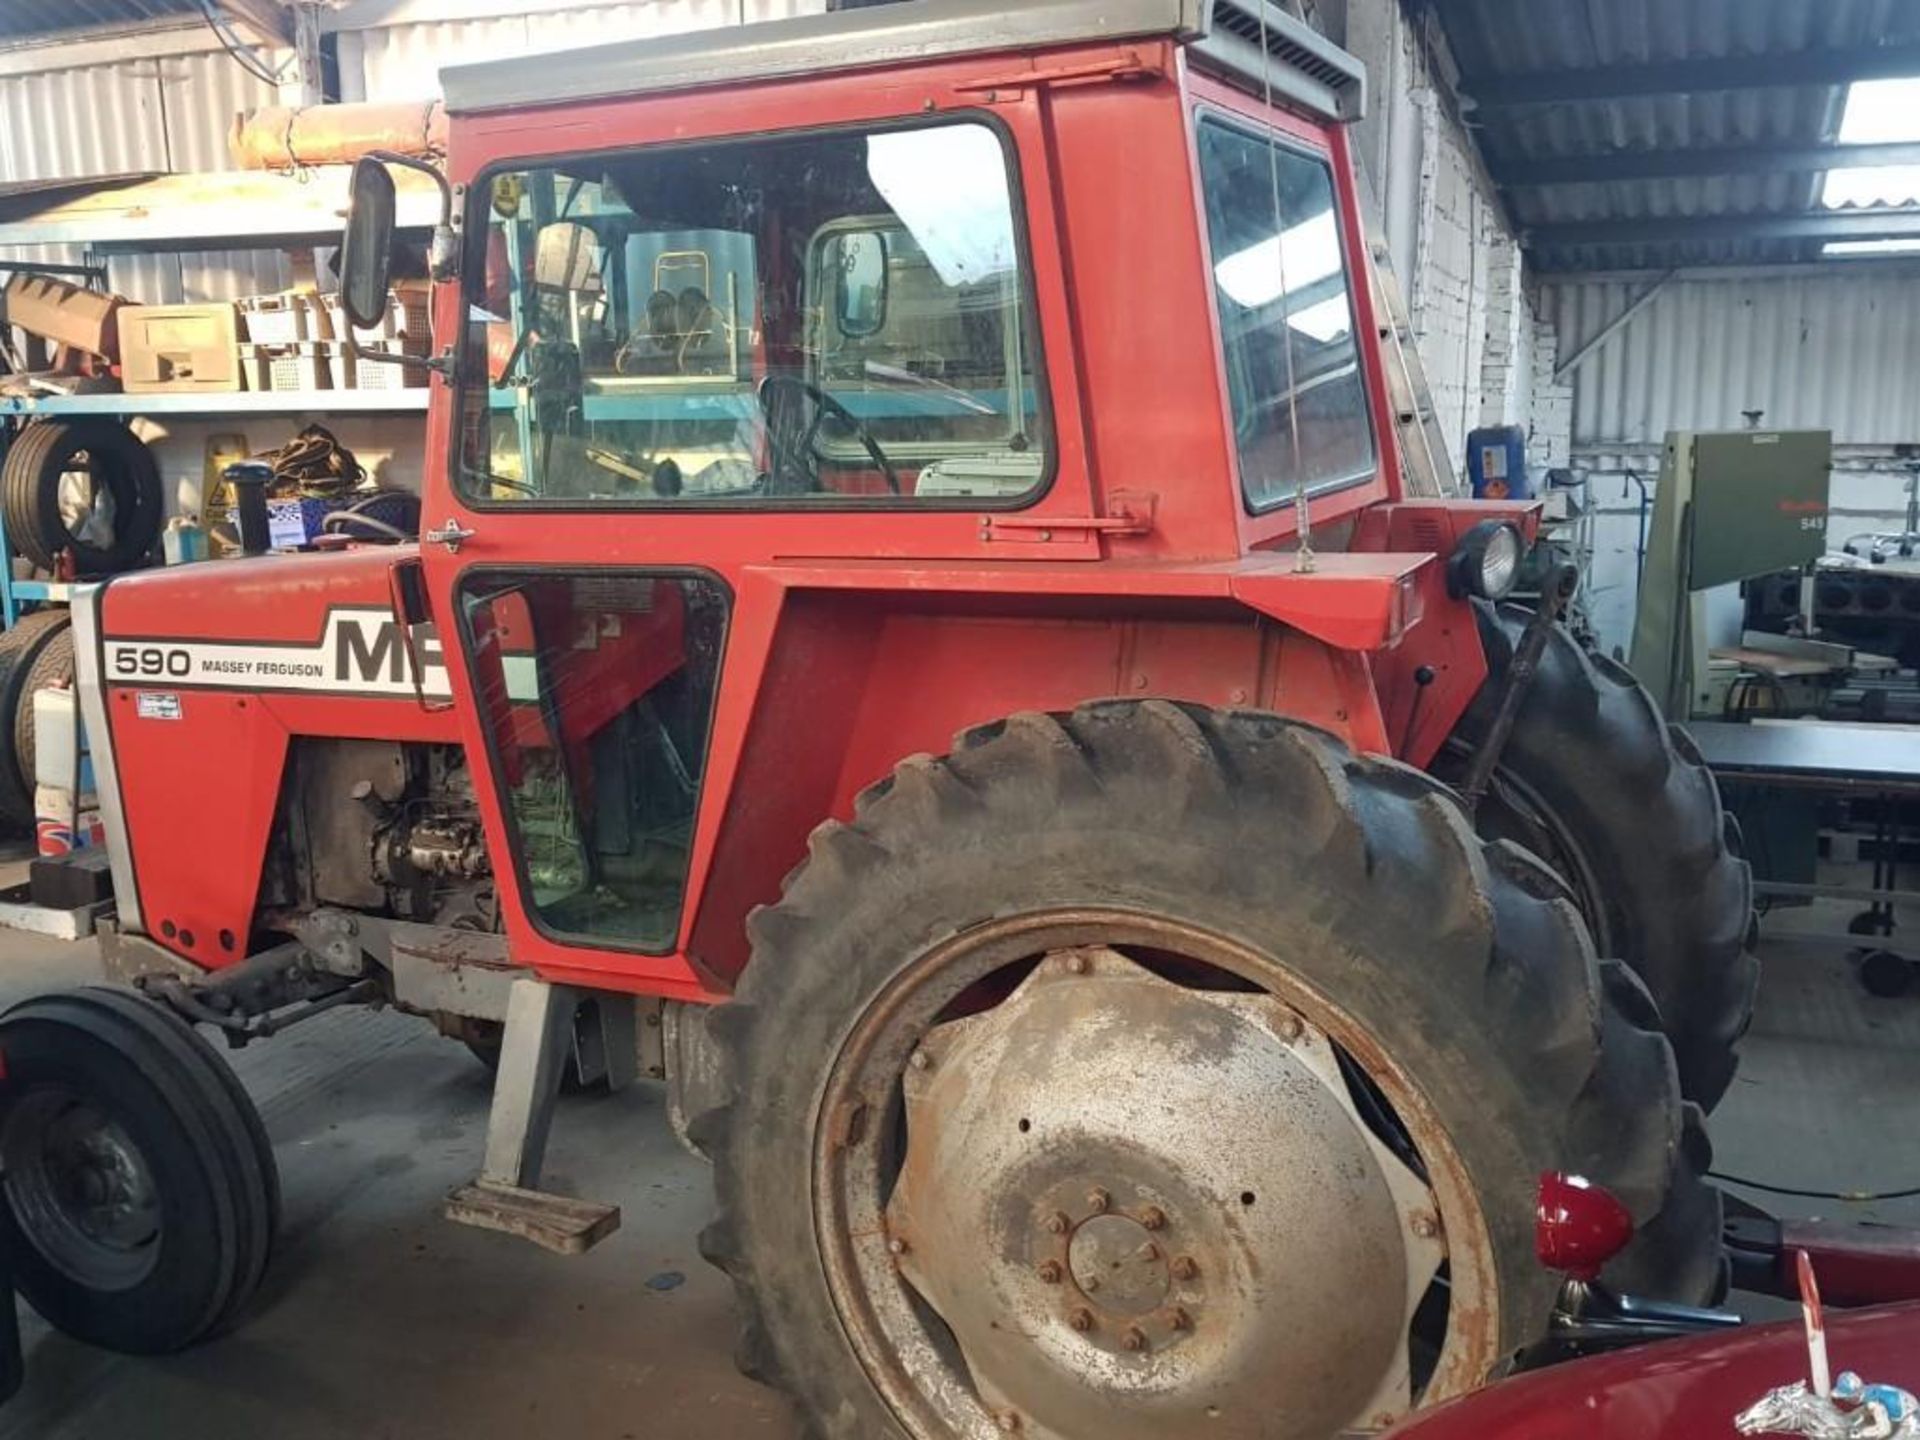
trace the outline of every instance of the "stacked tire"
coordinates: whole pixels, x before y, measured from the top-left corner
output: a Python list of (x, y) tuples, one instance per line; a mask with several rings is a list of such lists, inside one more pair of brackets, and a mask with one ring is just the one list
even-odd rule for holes
[(113, 419), (85, 417), (67, 420), (39, 420), (25, 426), (7, 452), (0, 473), (0, 510), (11, 545), (36, 567), (52, 573), (63, 569), (63, 557), (70, 557), (72, 575), (94, 577), (119, 573), (146, 564), (158, 537), (164, 516), (164, 495), (157, 465), (149, 448), (124, 425)]

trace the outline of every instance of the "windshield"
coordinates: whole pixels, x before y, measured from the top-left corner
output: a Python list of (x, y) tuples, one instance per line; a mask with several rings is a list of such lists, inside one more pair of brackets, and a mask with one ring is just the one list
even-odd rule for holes
[(485, 234), (469, 284), (459, 484), (476, 500), (627, 504), (975, 503), (1028, 496), (1047, 473), (1049, 444), (1006, 149), (987, 125), (966, 122), (655, 148), (496, 174), (486, 184)]

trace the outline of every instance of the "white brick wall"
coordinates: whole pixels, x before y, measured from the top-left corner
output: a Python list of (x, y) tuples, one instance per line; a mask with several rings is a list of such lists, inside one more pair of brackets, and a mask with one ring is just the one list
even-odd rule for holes
[(1476, 426), (1512, 423), (1549, 427), (1541, 441), (1529, 447), (1532, 468), (1565, 463), (1570, 418), (1550, 395), (1536, 399), (1543, 350), (1550, 384), (1553, 333), (1536, 322), (1521, 251), (1451, 106), (1438, 91), (1417, 21), (1401, 0), (1348, 0), (1347, 37), (1369, 70), (1371, 116), (1359, 127), (1356, 148), (1372, 201), (1382, 207), (1422, 364), (1429, 379), (1436, 414), (1455, 472), (1464, 472), (1465, 435)]

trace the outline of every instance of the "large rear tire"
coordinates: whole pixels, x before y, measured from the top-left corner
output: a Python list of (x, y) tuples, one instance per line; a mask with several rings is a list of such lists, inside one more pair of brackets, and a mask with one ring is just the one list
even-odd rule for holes
[[(1001, 1428), (1051, 1436), (1323, 1438), (1477, 1386), (1544, 1329), (1556, 1285), (1532, 1255), (1532, 1190), (1544, 1168), (1583, 1173), (1619, 1194), (1641, 1227), (1610, 1277), (1630, 1291), (1701, 1303), (1721, 1287), (1718, 1198), (1698, 1178), (1707, 1157), (1644, 992), (1626, 971), (1599, 963), (1562, 883), (1525, 852), (1476, 839), (1455, 797), (1418, 771), (1354, 756), (1328, 735), (1268, 714), (1116, 700), (1060, 716), (1025, 714), (963, 734), (945, 759), (913, 758), (859, 799), (853, 823), (822, 825), (778, 902), (752, 917), (753, 956), (735, 1000), (711, 1019), (734, 1095), (693, 1127), (715, 1164), (720, 1212), (702, 1247), (734, 1279), (743, 1313), (742, 1368), (793, 1395), (813, 1435), (928, 1440)], [(1396, 1398), (1369, 1355), (1412, 1370)], [(1439, 1257), (1423, 1243), (1444, 1247), (1445, 1282), (1420, 1287)], [(1412, 1309), (1377, 1264), (1412, 1281)]]
[(70, 616), (66, 609), (38, 611), (18, 618), (11, 628), (0, 634), (0, 822), (29, 828), (34, 824), (36, 780), (32, 755), (23, 757), (18, 748), (18, 717), (23, 708), (30, 708), (31, 686), (40, 670), (39, 662), (50, 645), (69, 630)]
[(90, 987), (27, 1000), (0, 1017), (0, 1051), (6, 1067), (0, 1086), (0, 1246), (11, 1259), (19, 1292), (53, 1327), (89, 1343), (129, 1353), (156, 1354), (182, 1349), (229, 1326), (260, 1284), (278, 1223), (280, 1199), (275, 1160), (255, 1109), (229, 1068), (189, 1026), (152, 1002), (128, 991)]
[[(1757, 979), (1750, 872), (1711, 773), (1683, 729), (1667, 724), (1642, 686), (1618, 663), (1583, 649), (1565, 628), (1555, 625), (1477, 818), (1482, 835), (1513, 840), (1545, 858), (1569, 882), (1601, 954), (1620, 959), (1640, 977), (1653, 997), (1677, 1058), (1683, 1093), (1709, 1110), (1723, 1095), (1736, 1069), (1735, 1045), (1750, 1023)], [(1491, 674), (1435, 772), (1455, 779), (1491, 723), (1497, 692), (1531, 612), (1517, 605), (1475, 608)]]

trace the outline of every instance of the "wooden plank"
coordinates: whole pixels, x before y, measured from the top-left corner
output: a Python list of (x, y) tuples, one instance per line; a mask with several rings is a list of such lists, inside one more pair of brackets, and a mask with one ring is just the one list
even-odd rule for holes
[(580, 1255), (618, 1229), (622, 1215), (618, 1207), (493, 1182), (479, 1181), (456, 1189), (446, 1198), (444, 1216), (454, 1222), (514, 1235), (559, 1254)]

